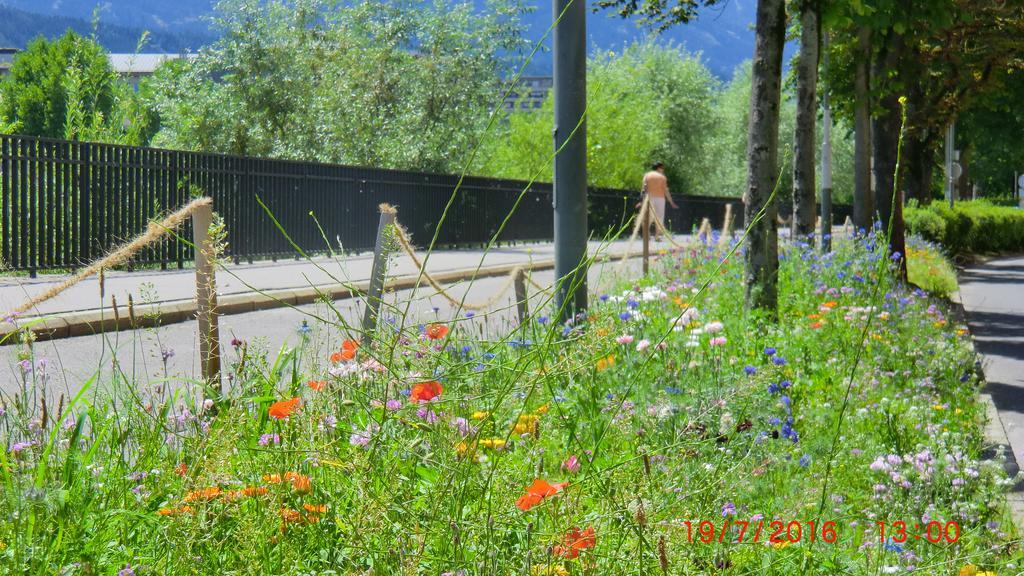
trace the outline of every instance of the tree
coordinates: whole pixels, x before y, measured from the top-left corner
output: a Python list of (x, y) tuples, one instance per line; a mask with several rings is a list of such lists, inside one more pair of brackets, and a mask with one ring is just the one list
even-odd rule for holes
[(224, 0), (217, 4), (215, 22), (222, 38), (202, 51), (194, 62), (170, 66), (156, 75), (152, 104), (164, 122), (156, 141), (164, 145), (194, 149), (430, 171), (460, 171), (472, 148), (478, 143), (494, 105), (497, 90), (523, 44), (518, 3), (496, 0), (484, 11), (446, 0), (425, 4), (414, 2), (342, 4), (320, 0)]
[[(109, 117), (114, 107), (117, 78), (109, 63), (106, 52), (94, 41), (69, 31), (52, 43), (41, 36), (32, 41), (25, 50), (15, 55), (10, 71), (0, 85), (0, 116), (7, 120), (17, 132), (28, 135), (61, 138), (65, 136), (69, 117), (96, 118), (99, 123)], [(71, 106), (69, 111), (69, 91), (73, 92)]]
[(815, 136), (817, 112), (816, 97), (819, 60), (820, 26), (820, 0), (801, 0), (799, 7), (801, 29), (799, 54), (796, 71), (797, 83), (797, 98), (796, 125), (793, 149), (793, 229), (795, 234), (806, 237), (814, 232), (816, 187), (815, 183), (817, 142)]
[[(744, 197), (745, 219), (749, 227), (749, 242), (746, 253), (745, 289), (748, 306), (775, 314), (777, 309), (778, 240), (777, 221), (778, 207), (772, 196), (777, 177), (775, 170), (777, 162), (782, 60), (786, 20), (784, 0), (758, 0), (754, 59), (752, 65), (751, 115), (747, 148), (748, 177)], [(765, 212), (760, 221), (755, 220), (761, 211)]]

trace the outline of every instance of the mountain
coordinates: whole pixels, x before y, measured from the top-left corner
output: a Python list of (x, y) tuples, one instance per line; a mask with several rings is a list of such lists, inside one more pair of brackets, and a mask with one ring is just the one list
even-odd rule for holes
[[(212, 13), (213, 0), (0, 0), (0, 36), (9, 46), (22, 47), (25, 39), (40, 33), (50, 36), (61, 32), (68, 27), (85, 32), (90, 30), (89, 23), (95, 10), (99, 16), (101, 41), (110, 51), (133, 51), (141, 30), (149, 30), (153, 38), (146, 52), (176, 52), (184, 48), (196, 49), (210, 40), (211, 33), (204, 17)], [(728, 0), (719, 7), (702, 9), (697, 19), (689, 24), (677, 26), (660, 35), (659, 41), (669, 41), (682, 45), (691, 52), (701, 52), (706, 65), (720, 78), (729, 78), (736, 66), (753, 55), (753, 26), (757, 0)], [(630, 42), (646, 38), (650, 32), (639, 27), (635, 20), (625, 20), (608, 11), (592, 12), (588, 10), (586, 34), (593, 49), (618, 50)], [(549, 1), (523, 0), (535, 9), (523, 18), (529, 29), (527, 37), (534, 42), (543, 36), (551, 22), (553, 10)], [(539, 55), (529, 68), (531, 74), (550, 74), (551, 64), (550, 50)], [(484, 0), (474, 0), (477, 6), (484, 8)], [(39, 15), (27, 19), (26, 14), (30, 12)]]
[[(6, 5), (0, 5), (0, 46), (5, 47), (24, 48), (30, 40), (40, 35), (51, 39), (61, 36), (66, 30), (71, 29), (80, 34), (87, 36), (92, 34), (93, 26), (90, 20), (60, 15), (43, 15), (26, 11)], [(176, 53), (199, 46), (211, 40), (212, 36), (208, 34), (204, 35), (188, 31), (174, 32), (163, 30), (150, 30), (144, 52)], [(111, 52), (131, 53), (135, 52), (144, 29), (116, 25), (100, 19), (96, 31), (98, 42)]]

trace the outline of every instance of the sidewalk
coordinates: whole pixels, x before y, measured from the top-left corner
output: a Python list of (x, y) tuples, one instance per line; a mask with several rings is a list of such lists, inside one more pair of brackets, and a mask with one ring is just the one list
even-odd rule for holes
[[(224, 313), (243, 312), (280, 305), (278, 299), (302, 304), (302, 299), (295, 300), (295, 294), (302, 292), (310, 302), (317, 297), (317, 289), (331, 288), (328, 292), (341, 299), (350, 292), (342, 285), (364, 286), (369, 281), (372, 264), (372, 253), (363, 253), (358, 255), (295, 260), (262, 261), (251, 264), (229, 264), (217, 273), (218, 297)], [(127, 306), (130, 295), (137, 309), (160, 307), (165, 323), (183, 320), (191, 312), (196, 292), (194, 269), (181, 270), (124, 272), (114, 271), (105, 274), (102, 299), (99, 277), (91, 277), (70, 288), (56, 297), (41, 304), (23, 317), (36, 316), (90, 318), (97, 319), (101, 315), (112, 317), (112, 296), (121, 308)], [(475, 269), (482, 264), (480, 276), (504, 275), (517, 266), (530, 266), (538, 270), (553, 267), (554, 247), (550, 242), (493, 248), (485, 254), (482, 249), (435, 251), (427, 262), (427, 271), (450, 282), (468, 279)], [(32, 279), (21, 277), (0, 277), (0, 311), (8, 311), (66, 279), (65, 275), (51, 275)], [(406, 253), (397, 253), (390, 259), (389, 278), (410, 283), (419, 273)], [(619, 258), (626, 251), (626, 241), (620, 241), (604, 247), (601, 254)], [(591, 242), (587, 250), (591, 256), (603, 248), (599, 242)], [(652, 243), (652, 252), (672, 247), (666, 242)], [(639, 238), (630, 249), (635, 253), (641, 249)], [(181, 308), (184, 314), (173, 315), (175, 307)], [(269, 298), (257, 292), (272, 293)], [(421, 260), (425, 253), (417, 252)], [(678, 236), (677, 243), (686, 237)]]
[(983, 356), (982, 364), (987, 383), (983, 391), (991, 396), (1016, 463), (1024, 462), (1024, 255), (991, 260), (965, 268), (960, 275), (960, 298), (963, 304), (976, 348)]

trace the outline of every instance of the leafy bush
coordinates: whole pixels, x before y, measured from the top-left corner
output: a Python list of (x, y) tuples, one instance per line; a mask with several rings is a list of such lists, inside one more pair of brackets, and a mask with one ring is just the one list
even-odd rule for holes
[(908, 232), (920, 235), (926, 240), (939, 243), (952, 255), (974, 253), (1017, 251), (1024, 250), (1024, 211), (1017, 208), (994, 205), (984, 199), (957, 203), (953, 208), (943, 203), (936, 202), (925, 207), (909, 206), (904, 213)]

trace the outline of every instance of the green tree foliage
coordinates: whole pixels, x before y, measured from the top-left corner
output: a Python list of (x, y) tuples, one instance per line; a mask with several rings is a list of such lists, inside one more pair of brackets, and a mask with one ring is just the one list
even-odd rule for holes
[[(706, 177), (712, 168), (706, 135), (716, 127), (715, 106), (719, 83), (698, 58), (677, 47), (645, 43), (631, 45), (620, 55), (610, 52), (595, 54), (588, 63), (588, 106), (587, 110), (588, 176), (591, 185), (639, 190), (642, 174), (654, 159), (665, 162), (673, 189), (683, 192), (706, 191)], [(486, 141), (476, 173), (523, 179), (535, 176), (544, 181), (551, 178), (552, 99), (548, 98), (539, 112), (511, 114), (504, 129)]]
[[(32, 41), (25, 50), (16, 55), (9, 73), (0, 85), (0, 115), (13, 124), (16, 131), (23, 134), (58, 138), (66, 135), (65, 127), (70, 113), (73, 118), (99, 115), (108, 116), (114, 107), (116, 76), (111, 68), (106, 54), (98, 44), (73, 32), (69, 31), (56, 41), (50, 42), (41, 37)], [(72, 104), (69, 111), (69, 91), (71, 95)]]
[(479, 139), (499, 96), (499, 87), (522, 43), (518, 3), (495, 0), (484, 13), (474, 11), (471, 5), (442, 0), (426, 5), (409, 2), (337, 5), (319, 0), (224, 0), (217, 5), (216, 24), (222, 39), (202, 51), (195, 61), (165, 67), (153, 78), (151, 102), (163, 125), (155, 141), (162, 146), (432, 171), (458, 171)]
[(961, 118), (958, 127), (960, 137), (964, 143), (963, 147), (973, 151), (969, 167), (971, 180), (980, 184), (981, 191), (986, 196), (1004, 196), (1015, 193), (1014, 175), (1024, 173), (1024, 109), (1019, 105), (1024, 99), (1024, 72), (1012, 70), (999, 75), (1000, 90), (986, 94), (973, 103)]
[(70, 31), (52, 43), (40, 37), (32, 41), (26, 50), (17, 54), (9, 74), (0, 85), (0, 117), (3, 121), (0, 131), (38, 136), (139, 145), (147, 143), (152, 135), (155, 120), (129, 84), (118, 77), (110, 66), (107, 54), (94, 38), (86, 38)]

